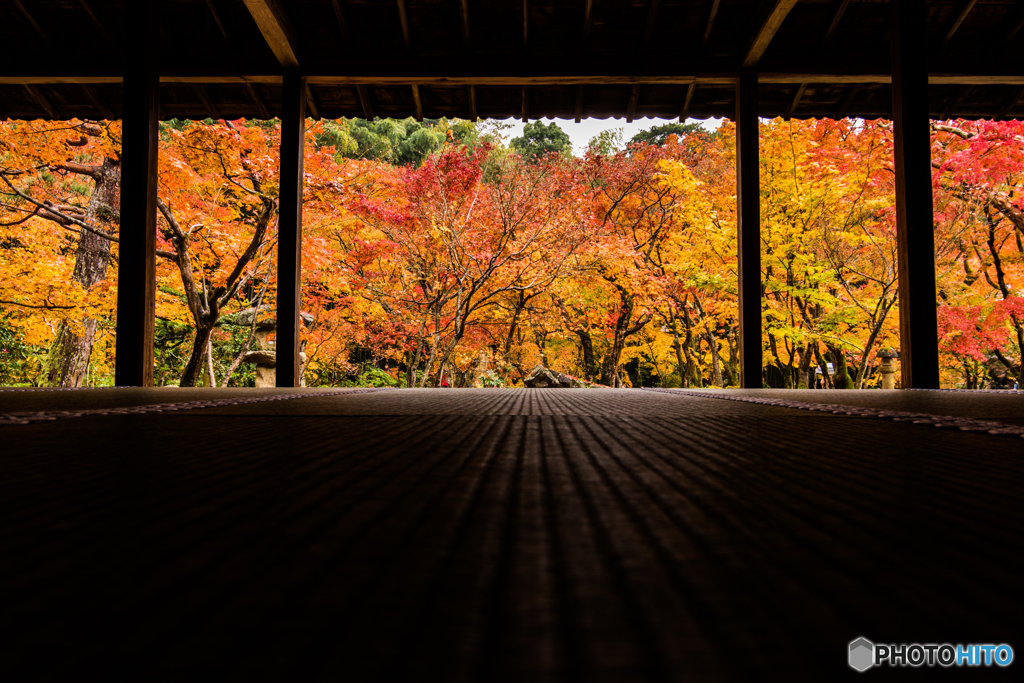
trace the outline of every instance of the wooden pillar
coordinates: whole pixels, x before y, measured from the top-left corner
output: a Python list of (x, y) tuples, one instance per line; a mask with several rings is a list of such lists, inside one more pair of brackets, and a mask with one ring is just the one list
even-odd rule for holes
[(903, 388), (939, 388), (939, 381), (932, 187), (926, 53), (916, 41), (925, 34), (925, 5), (923, 0), (895, 0), (890, 2), (892, 27), (891, 42), (895, 175), (900, 326), (901, 376)]
[(285, 74), (283, 86), (283, 104), (281, 120), (279, 233), (278, 250), (277, 334), (276, 351), (277, 362), (276, 383), (278, 387), (298, 387), (300, 378), (299, 369), (300, 332), (302, 209), (304, 136), (305, 128), (305, 78), (293, 71)]
[(125, 23), (120, 211), (115, 377), (115, 384), (122, 386), (152, 386), (155, 300), (155, 256), (159, 105), (158, 24), (161, 2), (125, 2)]
[(738, 255), (740, 384), (742, 388), (763, 388), (762, 371), (760, 233), (759, 173), (758, 88), (756, 75), (744, 74), (738, 79), (736, 91), (736, 133), (737, 221)]

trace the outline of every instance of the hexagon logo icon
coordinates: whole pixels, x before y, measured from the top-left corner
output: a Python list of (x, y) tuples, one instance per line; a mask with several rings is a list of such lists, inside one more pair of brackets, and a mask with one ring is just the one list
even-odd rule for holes
[(848, 662), (850, 666), (861, 673), (874, 665), (874, 644), (863, 637), (861, 637), (849, 643)]

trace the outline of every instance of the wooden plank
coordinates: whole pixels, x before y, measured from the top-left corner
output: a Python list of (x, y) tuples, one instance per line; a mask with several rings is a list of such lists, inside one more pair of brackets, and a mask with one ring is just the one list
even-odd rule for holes
[(282, 5), (280, 0), (244, 0), (245, 5), (256, 23), (268, 45), (282, 67), (289, 69), (299, 68), (299, 43), (297, 35)]
[(364, 114), (364, 118), (368, 121), (372, 121), (375, 117), (373, 112), (368, 89), (365, 85), (357, 85), (356, 88), (358, 97)]
[(477, 108), (475, 85), (467, 85), (470, 116), (469, 121), (476, 122), (479, 118)]
[(218, 109), (209, 96), (205, 88), (202, 84), (193, 84), (192, 87), (194, 91), (206, 110), (210, 119), (218, 120), (222, 118)]
[(799, 104), (806, 89), (807, 85), (806, 83), (800, 83), (783, 116), (785, 120), (791, 119), (795, 110)]
[(640, 91), (640, 84), (635, 84), (632, 88), (628, 102), (626, 116), (626, 123), (632, 123), (634, 117)]
[(90, 100), (102, 119), (111, 120), (115, 118), (112, 111), (102, 99), (99, 94), (93, 86), (88, 84), (81, 84), (80, 87), (89, 100)]
[(424, 117), (422, 104), (420, 95), (419, 86), (415, 85), (415, 84), (411, 86), (414, 108), (414, 116), (417, 121), (422, 122)]
[(903, 388), (939, 388), (939, 378), (931, 162), (928, 82), (924, 52), (919, 50), (919, 37), (925, 34), (926, 7), (923, 0), (896, 0), (891, 3), (893, 84), (894, 160), (899, 288), (901, 371)]
[(574, 116), (574, 121), (577, 123), (581, 122), (582, 116), (584, 89), (585, 85), (581, 84), (577, 86), (575, 101)]
[(774, 0), (767, 17), (755, 32), (742, 64), (746, 68), (756, 65), (766, 50), (788, 14), (796, 4), (798, 0)]
[(683, 105), (680, 111), (679, 118), (679, 123), (685, 123), (689, 116), (690, 109), (695, 92), (697, 83), (689, 83)]
[(708, 18), (702, 39), (701, 45), (702, 49), (706, 47), (713, 29), (714, 23), (720, 4), (720, 0), (712, 0)]
[(158, 161), (159, 87), (158, 42), (156, 38), (161, 10), (157, 2), (133, 3), (125, 5), (125, 52), (122, 127), (121, 186), (118, 272), (115, 383), (120, 386), (152, 386), (155, 301), (155, 270)]
[(838, 26), (849, 4), (850, 0), (841, 0), (833, 16), (833, 18), (821, 42), (821, 46), (823, 47), (830, 41)]
[(50, 103), (48, 99), (38, 86), (31, 85), (23, 85), (24, 88), (32, 99), (35, 101), (46, 114), (50, 120), (58, 120), (62, 118), (56, 108)]
[(978, 0), (967, 0), (963, 5), (955, 20), (954, 20), (942, 42), (942, 47), (945, 47), (951, 40), (957, 31), (963, 23), (976, 4)]
[(405, 0), (396, 0), (402, 34), (403, 42), (406, 52), (411, 51), (411, 47), (412, 45), (410, 28)]
[(741, 388), (761, 388), (763, 384), (762, 375), (760, 234), (758, 95), (757, 75), (749, 74), (739, 77), (736, 87), (736, 151), (739, 316)]
[(278, 387), (294, 387), (300, 384), (299, 363), (300, 341), (302, 212), (303, 177), (303, 164), (305, 137), (306, 81), (296, 71), (285, 74), (282, 97), (280, 164), (280, 187), (278, 265), (277, 269), (278, 289), (277, 304), (276, 383)]

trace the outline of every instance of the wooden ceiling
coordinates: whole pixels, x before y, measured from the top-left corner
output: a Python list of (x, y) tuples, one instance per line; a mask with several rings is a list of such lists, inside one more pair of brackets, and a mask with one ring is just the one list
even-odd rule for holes
[[(308, 77), (308, 110), (315, 117), (606, 118), (732, 117), (735, 107), (735, 77), (742, 72), (759, 74), (760, 115), (770, 117), (889, 117), (889, 5), (883, 0), (166, 0), (160, 27), (140, 27), (162, 45), (161, 117), (166, 118), (266, 118), (278, 115), (283, 71), (295, 66)], [(0, 77), (0, 118), (112, 118), (120, 115), (124, 0), (0, 0), (0, 30), (8, 55)], [(1011, 0), (928, 0), (928, 30), (921, 43), (928, 53), (930, 77), (929, 108), (935, 118), (1024, 118), (1024, 3)]]

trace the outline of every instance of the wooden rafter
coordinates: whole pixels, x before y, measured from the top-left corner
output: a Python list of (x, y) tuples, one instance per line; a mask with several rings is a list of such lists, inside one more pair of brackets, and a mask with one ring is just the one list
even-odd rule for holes
[(246, 7), (252, 16), (268, 45), (283, 68), (290, 69), (296, 69), (299, 65), (299, 55), (297, 35), (282, 5), (280, 0), (244, 0)]
[(822, 40), (821, 45), (823, 47), (829, 42), (836, 30), (849, 4), (850, 0), (841, 0), (833, 16), (833, 18)]
[(774, 0), (767, 16), (763, 22), (754, 33), (752, 40), (742, 63), (744, 67), (751, 67), (757, 64), (783, 23), (786, 17), (796, 4), (798, 0)]
[(645, 30), (643, 36), (641, 48), (646, 49), (650, 44), (653, 33), (659, 0), (649, 0)]
[(403, 42), (406, 51), (410, 51), (412, 45), (410, 28), (405, 0), (397, 0), (398, 11), (402, 34)]
[(47, 33), (28, 10), (21, 0), (12, 0), (13, 3), (45, 43), (51, 43), (50, 37)]
[(702, 48), (706, 47), (713, 29), (714, 23), (720, 4), (720, 0), (712, 0), (706, 25), (702, 38), (701, 46)]
[(308, 114), (313, 118), (317, 120), (321, 119), (319, 108), (310, 84), (308, 82), (304, 84), (305, 92), (305, 96)]
[(363, 85), (357, 85), (356, 88), (358, 96), (364, 116), (367, 121), (372, 121), (374, 116), (367, 86)]
[(478, 120), (478, 116), (475, 85), (467, 85), (467, 91), (470, 117), (469, 120), (475, 122)]
[(956, 18), (949, 28), (947, 33), (942, 42), (942, 46), (946, 46), (950, 42), (954, 35), (963, 23), (976, 4), (978, 0), (966, 0)]
[(1011, 43), (1024, 27), (1024, 6), (1018, 12), (1015, 18), (1017, 20), (1011, 24), (1004, 40), (1005, 45)]
[(626, 117), (626, 122), (631, 123), (633, 121), (640, 91), (641, 85), (638, 83), (633, 85), (630, 95), (627, 108)]
[(220, 33), (226, 42), (230, 44), (230, 37), (212, 0), (205, 0), (205, 3), (212, 18)]
[(783, 116), (785, 120), (791, 119), (800, 101), (803, 96), (807, 86), (805, 83), (800, 83)]
[(470, 43), (470, 29), (468, 7), (468, 0), (460, 0), (460, 15), (462, 27), (463, 39), (463, 43), (468, 47)]
[(521, 119), (523, 123), (529, 123), (529, 86), (523, 84), (522, 89), (522, 108)]
[(1024, 87), (1020, 87), (999, 109), (993, 117), (997, 120), (1003, 119), (1009, 112), (1024, 96)]
[(98, 92), (92, 85), (86, 84), (82, 84), (79, 86), (103, 119), (111, 120), (115, 118), (112, 111), (101, 98)]
[(37, 86), (30, 85), (23, 86), (30, 96), (46, 113), (51, 120), (56, 120), (61, 118), (56, 109), (49, 101), (44, 94)]
[(192, 86), (193, 90), (205, 108), (209, 118), (216, 120), (222, 119), (222, 117), (218, 109), (209, 96), (209, 95), (205, 88), (202, 84), (193, 84)]
[(582, 38), (582, 43), (585, 48), (589, 42), (593, 19), (593, 0), (586, 0), (584, 8), (584, 16)]
[(577, 123), (581, 122), (582, 114), (584, 90), (584, 85), (578, 84), (576, 92), (574, 114), (574, 121)]
[(954, 113), (962, 104), (975, 87), (966, 85), (960, 87), (955, 94), (949, 101), (939, 117), (944, 120), (950, 119)]
[(86, 12), (101, 38), (105, 41), (110, 42), (112, 38), (111, 35), (104, 25), (97, 16), (87, 0), (78, 0), (79, 4), (85, 12)]
[(522, 44), (523, 50), (527, 50), (529, 43), (529, 27), (530, 5), (529, 0), (522, 0), (523, 15), (522, 16), (522, 36), (523, 42)]
[(245, 87), (251, 99), (256, 106), (262, 120), (268, 120), (272, 118), (269, 113), (265, 104), (252, 83), (244, 83)]
[(414, 109), (414, 116), (416, 120), (422, 122), (424, 118), (423, 109), (420, 93), (419, 86), (414, 83), (411, 87)]
[(696, 87), (696, 82), (692, 82), (687, 86), (687, 91), (682, 108), (681, 108), (679, 116), (679, 122), (684, 123), (689, 117), (689, 113)]
[(841, 100), (834, 116), (836, 120), (845, 118), (861, 87), (859, 82), (848, 85)]
[(353, 46), (353, 41), (352, 34), (347, 17), (344, 9), (343, 0), (331, 0), (339, 31), (344, 41), (346, 50), (351, 50)]

